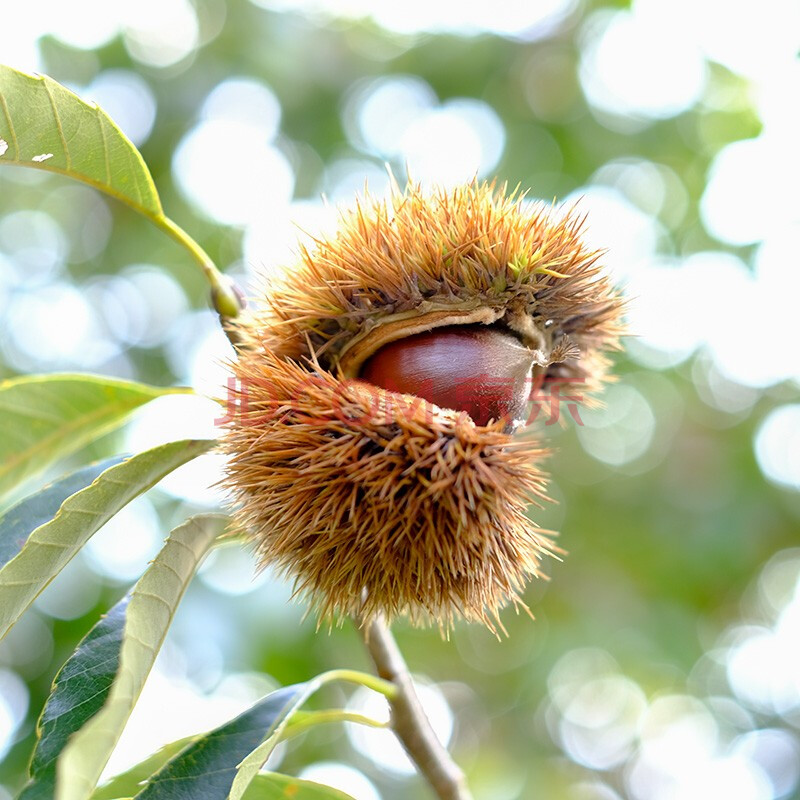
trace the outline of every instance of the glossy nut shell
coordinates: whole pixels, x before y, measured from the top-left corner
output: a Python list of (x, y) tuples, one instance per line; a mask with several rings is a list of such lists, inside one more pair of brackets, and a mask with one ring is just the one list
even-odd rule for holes
[(360, 379), (390, 391), (416, 395), (443, 408), (467, 412), (477, 425), (486, 425), (493, 421), (503, 420), (511, 428), (524, 418), (531, 387), (531, 373), (536, 353), (523, 345), (516, 336), (502, 329), (471, 325), (439, 328), (407, 337), (385, 345), (367, 360), (360, 373)]

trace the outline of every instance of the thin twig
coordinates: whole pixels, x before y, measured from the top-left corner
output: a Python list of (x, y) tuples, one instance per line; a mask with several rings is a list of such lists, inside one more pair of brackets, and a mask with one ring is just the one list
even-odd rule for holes
[(397, 644), (386, 623), (381, 619), (376, 619), (369, 623), (358, 626), (380, 677), (390, 681), (397, 687), (397, 696), (390, 701), (392, 712), (391, 726), (409, 756), (429, 783), (440, 800), (473, 800), (463, 772), (455, 763), (434, 732), (418, 698), (406, 664)]

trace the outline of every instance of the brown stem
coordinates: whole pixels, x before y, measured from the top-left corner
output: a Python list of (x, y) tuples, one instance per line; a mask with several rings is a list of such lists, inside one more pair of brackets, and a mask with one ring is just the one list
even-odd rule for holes
[(358, 627), (380, 677), (390, 681), (397, 687), (397, 696), (391, 701), (392, 717), (391, 722), (393, 730), (407, 752), (440, 800), (473, 800), (463, 773), (455, 763), (434, 732), (416, 693), (407, 666), (395, 640), (384, 620), (379, 618)]

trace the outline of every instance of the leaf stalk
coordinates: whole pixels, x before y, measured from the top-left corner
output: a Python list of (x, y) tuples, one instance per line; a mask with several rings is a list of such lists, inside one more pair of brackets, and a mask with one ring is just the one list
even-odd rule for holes
[(232, 319), (239, 315), (244, 306), (243, 298), (232, 280), (220, 272), (210, 257), (200, 245), (185, 231), (166, 215), (150, 217), (153, 222), (173, 239), (187, 249), (202, 270), (211, 287), (211, 302), (213, 307), (223, 319)]

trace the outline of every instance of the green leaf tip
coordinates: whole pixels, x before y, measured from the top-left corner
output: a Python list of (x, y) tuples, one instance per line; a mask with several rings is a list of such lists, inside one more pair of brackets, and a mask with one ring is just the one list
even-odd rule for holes
[(48, 76), (22, 72), (0, 64), (0, 137), (6, 144), (0, 163), (32, 167), (62, 174), (78, 179), (118, 199), (152, 219), (164, 215), (161, 203), (150, 173), (140, 153), (105, 112), (94, 103), (87, 102)]
[(144, 216), (185, 248), (200, 267), (219, 299), (214, 301), (214, 308), (224, 317), (236, 317), (242, 307), (230, 285), (201, 246), (165, 214), (152, 176), (140, 152), (106, 113), (98, 105), (86, 101), (48, 76), (26, 73), (0, 63), (0, 164), (24, 166), (61, 174), (81, 181), (119, 200)]

